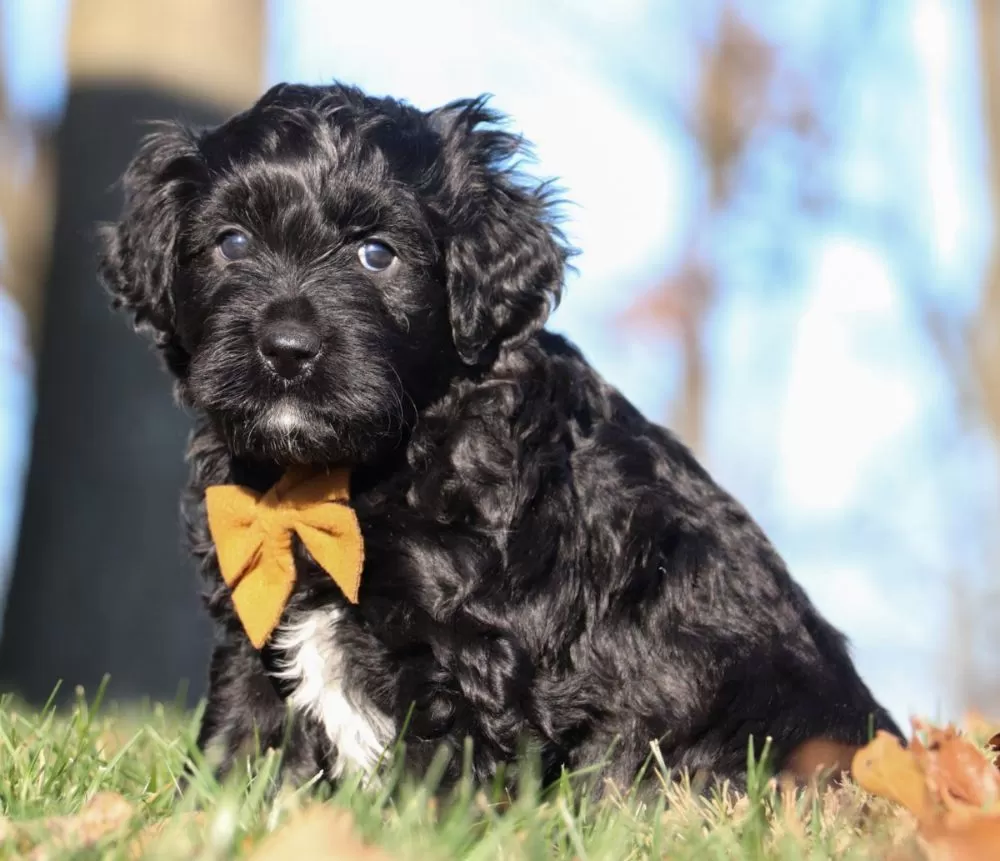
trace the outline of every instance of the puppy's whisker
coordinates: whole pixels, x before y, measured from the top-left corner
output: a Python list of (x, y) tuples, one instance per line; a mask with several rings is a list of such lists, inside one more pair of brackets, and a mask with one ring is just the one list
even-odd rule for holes
[(397, 385), (395, 392), (400, 417), (401, 425), (406, 426), (407, 422), (407, 416), (405, 412), (405, 405), (402, 399), (405, 397), (409, 404), (414, 415), (419, 411), (416, 404), (403, 382), (403, 381), (395, 367), (390, 364), (386, 363), (387, 370), (392, 374), (396, 381)]

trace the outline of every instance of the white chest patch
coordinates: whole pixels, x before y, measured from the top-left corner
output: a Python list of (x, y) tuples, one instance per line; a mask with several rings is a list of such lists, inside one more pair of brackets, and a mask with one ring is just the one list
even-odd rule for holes
[(280, 676), (294, 685), (289, 701), (294, 709), (309, 714), (323, 726), (336, 754), (331, 769), (332, 777), (338, 777), (348, 770), (372, 771), (395, 736), (394, 722), (366, 698), (359, 699), (355, 693), (348, 697), (344, 687), (345, 675), (344, 655), (336, 635), (343, 611), (337, 607), (305, 612), (291, 624), (283, 626), (275, 634), (274, 645), (280, 654)]

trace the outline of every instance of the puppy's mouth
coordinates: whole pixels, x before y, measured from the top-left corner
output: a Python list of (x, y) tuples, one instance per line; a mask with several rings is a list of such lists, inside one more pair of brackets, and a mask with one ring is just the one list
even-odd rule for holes
[(236, 412), (215, 413), (217, 423), (226, 437), (230, 450), (236, 455), (281, 466), (353, 466), (376, 457), (398, 443), (401, 438), (401, 424), (383, 421), (373, 425), (364, 419), (353, 424), (340, 418), (341, 412), (318, 408), (308, 401), (289, 395)]
[(304, 402), (289, 395), (242, 414), (224, 417), (221, 423), (234, 453), (271, 460), (281, 464), (311, 464), (324, 463), (328, 460), (331, 448), (335, 448), (332, 429), (319, 413)]
[(289, 398), (283, 398), (266, 409), (258, 421), (261, 429), (271, 435), (278, 436), (285, 435), (289, 436), (300, 435), (309, 431), (313, 420), (309, 415), (307, 408)]

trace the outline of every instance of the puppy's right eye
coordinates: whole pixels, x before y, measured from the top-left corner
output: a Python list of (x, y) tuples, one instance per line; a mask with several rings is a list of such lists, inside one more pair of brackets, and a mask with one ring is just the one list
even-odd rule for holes
[(229, 261), (241, 260), (249, 254), (250, 238), (240, 230), (228, 230), (220, 235), (217, 241), (217, 248), (222, 257)]

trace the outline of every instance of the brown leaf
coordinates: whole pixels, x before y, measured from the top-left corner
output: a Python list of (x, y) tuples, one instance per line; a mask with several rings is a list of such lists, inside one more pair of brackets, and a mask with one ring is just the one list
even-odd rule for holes
[(314, 804), (291, 816), (289, 822), (264, 839), (248, 857), (252, 861), (362, 861), (388, 861), (388, 857), (381, 850), (362, 843), (354, 832), (353, 820), (349, 813), (327, 805)]
[(990, 751), (995, 755), (993, 761), (995, 767), (1000, 771), (1000, 733), (998, 733), (990, 738), (987, 744)]
[(851, 770), (854, 778), (860, 786), (870, 793), (888, 798), (904, 806), (922, 822), (934, 819), (936, 814), (933, 799), (924, 780), (924, 776), (912, 753), (906, 750), (895, 736), (880, 729), (873, 740), (854, 755)]
[(1000, 816), (983, 816), (956, 823), (951, 823), (932, 826), (922, 830), (922, 841), (929, 861), (982, 861), (989, 859), (1000, 858)]
[(929, 861), (975, 861), (1000, 857), (1000, 772), (977, 747), (952, 726), (941, 729), (914, 720), (909, 749), (904, 749), (898, 740), (887, 733), (879, 732), (874, 740), (855, 756), (853, 769), (856, 780), (867, 791), (895, 800), (913, 812), (918, 820), (919, 835)]
[(205, 812), (185, 812), (166, 819), (156, 821), (143, 828), (135, 837), (130, 845), (130, 857), (137, 858), (142, 857), (162, 836), (167, 835), (171, 841), (171, 854), (178, 855), (193, 856), (197, 854), (197, 847), (192, 830), (206, 826), (207, 818)]
[(61, 851), (67, 848), (77, 849), (92, 846), (100, 840), (124, 827), (131, 819), (134, 813), (133, 805), (122, 796), (113, 792), (102, 792), (94, 796), (77, 814), (51, 817), (42, 820), (40, 830), (44, 836), (44, 841), (33, 850), (27, 857), (33, 861), (41, 861), (50, 857), (54, 849)]
[[(927, 726), (915, 720), (913, 724), (915, 732), (910, 744), (911, 750), (925, 776), (929, 791), (948, 808), (953, 810), (964, 805), (979, 810), (992, 807), (1000, 801), (1000, 772), (980, 750), (952, 726), (942, 729)], [(926, 746), (918, 736), (922, 732), (926, 733)]]
[(132, 804), (119, 794), (112, 792), (102, 792), (94, 796), (88, 803), (83, 806), (78, 814), (47, 819), (46, 824), (52, 832), (61, 834), (67, 840), (75, 843), (91, 844), (124, 826), (131, 818), (134, 812)]

